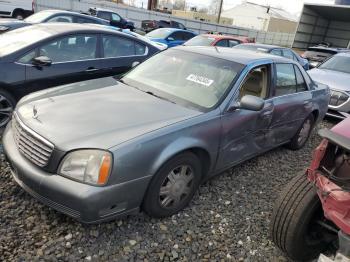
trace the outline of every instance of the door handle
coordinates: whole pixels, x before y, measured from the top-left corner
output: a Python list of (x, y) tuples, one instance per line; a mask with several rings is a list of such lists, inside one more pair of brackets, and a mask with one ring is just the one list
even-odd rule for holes
[(91, 67), (87, 69), (86, 68), (85, 72), (89, 73), (98, 71), (99, 69)]

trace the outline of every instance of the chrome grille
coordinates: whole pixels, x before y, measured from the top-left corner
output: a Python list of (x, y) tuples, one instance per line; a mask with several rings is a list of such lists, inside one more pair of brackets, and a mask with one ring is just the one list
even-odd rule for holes
[(349, 95), (348, 95), (345, 93), (339, 91), (331, 90), (331, 96), (329, 104), (332, 106), (339, 106), (345, 103), (349, 99)]
[(15, 113), (12, 119), (12, 128), (15, 142), (21, 154), (25, 156), (29, 160), (33, 163), (40, 167), (43, 167), (47, 165), (52, 153), (54, 146), (49, 142), (32, 131), (23, 124)]

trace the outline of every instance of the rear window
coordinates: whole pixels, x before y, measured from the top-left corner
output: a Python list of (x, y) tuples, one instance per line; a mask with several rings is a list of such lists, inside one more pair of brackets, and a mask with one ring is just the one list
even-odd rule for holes
[(311, 58), (315, 57), (324, 58), (324, 59), (329, 57), (335, 54), (337, 54), (337, 52), (333, 50), (330, 50), (318, 48), (308, 48), (307, 51), (304, 52), (303, 56), (307, 58)]
[(200, 36), (196, 36), (185, 43), (186, 46), (210, 46), (215, 40), (216, 39), (212, 37)]

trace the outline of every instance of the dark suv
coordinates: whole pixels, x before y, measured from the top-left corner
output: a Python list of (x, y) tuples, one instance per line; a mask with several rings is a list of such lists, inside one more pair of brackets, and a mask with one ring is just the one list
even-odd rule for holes
[(88, 13), (90, 15), (106, 20), (110, 22), (110, 25), (124, 29), (130, 29), (132, 32), (135, 28), (134, 22), (128, 20), (124, 18), (117, 13), (113, 11), (105, 9), (97, 8), (89, 8)]

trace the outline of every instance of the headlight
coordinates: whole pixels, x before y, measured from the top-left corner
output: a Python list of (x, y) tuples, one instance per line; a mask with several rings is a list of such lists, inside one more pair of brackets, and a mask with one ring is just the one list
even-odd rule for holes
[(79, 150), (70, 153), (66, 156), (61, 163), (58, 173), (63, 176), (86, 183), (91, 184), (98, 185), (102, 185), (106, 184), (111, 171), (112, 165), (112, 156), (109, 152), (101, 150)]
[(6, 31), (10, 28), (5, 26), (0, 26), (0, 31)]

